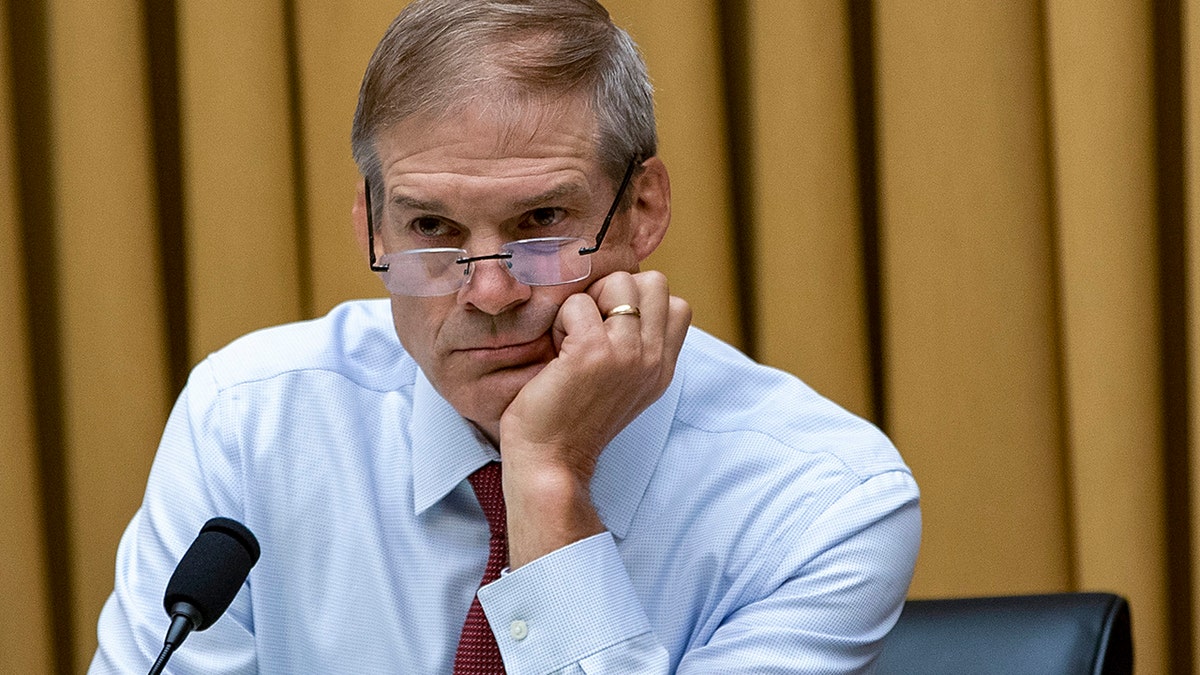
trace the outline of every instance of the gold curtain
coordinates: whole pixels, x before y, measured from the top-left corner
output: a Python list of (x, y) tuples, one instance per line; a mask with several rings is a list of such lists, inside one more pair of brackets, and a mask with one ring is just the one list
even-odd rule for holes
[[(922, 485), (925, 531), (913, 597), (1090, 590), (1115, 590), (1131, 599), (1139, 673), (1190, 673), (1200, 651), (1200, 535), (1200, 445), (1200, 322), (1193, 319), (1200, 294), (1200, 89), (1197, 3), (1040, 0), (994, 4), (945, 0), (611, 0), (608, 7), (642, 45), (657, 88), (663, 154), (673, 176), (675, 219), (667, 240), (651, 261), (694, 306), (696, 324), (804, 380), (891, 433)], [(360, 71), (400, 2), (312, 0), (0, 0), (0, 514), (0, 672), (82, 672), (94, 648), (96, 614), (110, 589), (116, 541), (137, 505), (168, 408), (193, 363), (237, 335), (262, 326), (319, 315), (343, 299), (381, 294), (354, 245), (348, 216), (355, 177), (347, 141)]]

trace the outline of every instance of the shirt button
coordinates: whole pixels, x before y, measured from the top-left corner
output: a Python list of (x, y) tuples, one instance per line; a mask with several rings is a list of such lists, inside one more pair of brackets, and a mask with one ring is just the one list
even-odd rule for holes
[(522, 620), (515, 620), (510, 623), (510, 634), (513, 639), (519, 641), (524, 639), (528, 634), (528, 630), (526, 622)]

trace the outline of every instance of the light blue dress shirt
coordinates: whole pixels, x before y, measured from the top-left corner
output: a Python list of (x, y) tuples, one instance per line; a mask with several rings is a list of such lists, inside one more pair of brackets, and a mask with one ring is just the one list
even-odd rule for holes
[[(489, 531), (465, 476), (499, 455), (433, 388), (396, 339), (387, 301), (361, 301), (344, 304), (322, 319), (255, 332), (209, 357), (194, 370), (168, 421), (143, 501), (119, 544), (114, 591), (103, 609), (92, 673), (145, 673), (161, 648), (168, 622), (161, 599), (172, 569), (207, 519), (220, 514), (244, 522), (261, 541), (262, 557), (225, 616), (205, 632), (193, 634), (172, 658), (169, 673), (450, 673), (462, 624), (487, 560)], [(921, 533), (917, 486), (896, 451), (878, 430), (822, 398), (791, 375), (761, 366), (696, 328), (690, 330), (670, 389), (605, 448), (592, 481), (592, 498), (607, 531), (565, 547), (501, 577), (478, 593), (510, 673), (829, 673), (868, 671), (906, 596)]]

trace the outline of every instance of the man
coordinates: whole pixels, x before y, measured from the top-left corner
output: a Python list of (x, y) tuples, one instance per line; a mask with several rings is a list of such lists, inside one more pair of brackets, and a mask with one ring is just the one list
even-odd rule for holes
[(364, 255), (389, 289), (390, 302), (348, 302), (320, 320), (262, 331), (237, 341), (197, 366), (167, 425), (143, 503), (120, 544), (115, 590), (101, 616), (94, 672), (138, 671), (154, 660), (167, 625), (160, 596), (172, 569), (205, 519), (221, 514), (245, 522), (261, 542), (262, 558), (225, 616), (171, 659), (180, 672), (630, 673), (851, 672), (869, 669), (903, 602), (920, 538), (917, 490), (909, 472), (884, 436), (783, 373), (762, 367), (689, 325), (691, 312), (659, 273), (637, 271), (665, 234), (671, 210), (667, 169), (657, 156), (651, 87), (634, 44), (593, 0), (418, 0), (401, 13), (378, 46), (364, 77), (353, 133), (354, 155), (364, 177), (353, 213)]

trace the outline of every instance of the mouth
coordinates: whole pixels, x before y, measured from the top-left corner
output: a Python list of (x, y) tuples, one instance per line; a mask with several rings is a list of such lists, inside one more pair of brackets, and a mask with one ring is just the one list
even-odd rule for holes
[(489, 370), (498, 370), (544, 364), (554, 357), (552, 342), (548, 333), (544, 333), (531, 340), (522, 342), (511, 342), (497, 341), (491, 344), (457, 350), (461, 354)]

